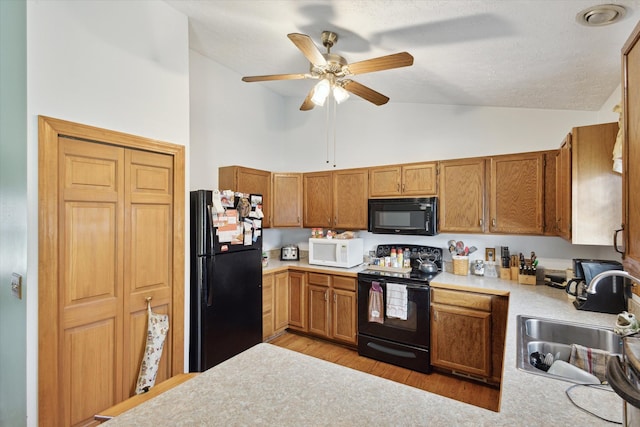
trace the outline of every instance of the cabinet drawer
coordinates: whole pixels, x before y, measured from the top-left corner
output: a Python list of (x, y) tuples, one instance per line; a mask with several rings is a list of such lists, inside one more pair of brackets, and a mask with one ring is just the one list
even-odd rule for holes
[(329, 275), (314, 273), (310, 273), (309, 272), (308, 277), (309, 284), (311, 284), (323, 286), (329, 286), (331, 281), (331, 276)]
[(479, 294), (470, 292), (439, 289), (432, 289), (432, 303), (451, 305), (486, 311), (491, 311), (491, 306), (492, 296), (490, 295)]
[(333, 276), (333, 288), (348, 290), (352, 291), (356, 291), (356, 278), (340, 276)]

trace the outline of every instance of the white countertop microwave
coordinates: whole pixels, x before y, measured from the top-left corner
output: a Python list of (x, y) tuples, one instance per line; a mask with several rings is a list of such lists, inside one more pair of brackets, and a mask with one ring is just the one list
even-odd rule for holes
[(309, 264), (337, 267), (350, 268), (363, 263), (364, 259), (364, 253), (363, 240), (359, 238), (348, 239), (309, 238)]

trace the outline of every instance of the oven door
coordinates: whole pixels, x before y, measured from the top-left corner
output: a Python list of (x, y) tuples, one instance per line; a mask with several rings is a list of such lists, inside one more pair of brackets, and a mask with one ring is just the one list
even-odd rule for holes
[[(399, 279), (384, 279), (359, 277), (358, 286), (358, 333), (361, 335), (409, 345), (416, 347), (428, 348), (430, 339), (430, 319), (429, 315), (430, 297), (429, 287), (406, 283)], [(386, 315), (387, 283), (396, 283), (407, 287), (407, 319), (390, 318)], [(385, 307), (385, 313), (383, 323), (369, 322), (369, 293), (373, 282), (378, 282), (383, 290), (383, 300)]]

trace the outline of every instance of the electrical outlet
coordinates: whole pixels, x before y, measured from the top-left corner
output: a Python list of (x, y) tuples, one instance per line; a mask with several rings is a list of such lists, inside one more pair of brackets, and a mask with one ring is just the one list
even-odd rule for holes
[(13, 295), (19, 299), (22, 299), (22, 276), (16, 273), (12, 273), (11, 282), (11, 290)]

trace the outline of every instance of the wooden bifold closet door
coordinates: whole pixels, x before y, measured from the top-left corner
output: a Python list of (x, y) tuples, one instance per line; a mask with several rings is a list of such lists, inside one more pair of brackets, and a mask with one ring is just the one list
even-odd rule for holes
[[(107, 136), (99, 141), (59, 135), (49, 135), (48, 149), (41, 134), (41, 157), (45, 151), (49, 156), (40, 159), (41, 185), (41, 223), (39, 297), (39, 425), (91, 425), (95, 414), (133, 395), (146, 340), (147, 320), (147, 298), (151, 297), (152, 311), (169, 315), (170, 325), (156, 381), (160, 382), (183, 370), (183, 357), (183, 228), (175, 220), (183, 221), (183, 187), (176, 193), (175, 154), (154, 152), (119, 145)], [(55, 178), (43, 183), (44, 176)]]

